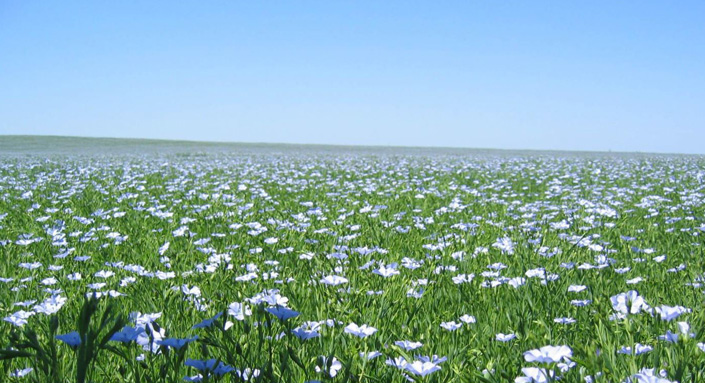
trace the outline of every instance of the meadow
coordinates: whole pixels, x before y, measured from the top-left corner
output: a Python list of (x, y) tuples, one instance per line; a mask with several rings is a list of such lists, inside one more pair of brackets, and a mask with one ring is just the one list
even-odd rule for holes
[(4, 139), (0, 161), (0, 346), (0, 381), (15, 382), (500, 382), (705, 382), (704, 242), (705, 230), (705, 159), (695, 156), (565, 153), (278, 147), (179, 146), (150, 143), (124, 154), (114, 143), (91, 144), (85, 151), (52, 144)]

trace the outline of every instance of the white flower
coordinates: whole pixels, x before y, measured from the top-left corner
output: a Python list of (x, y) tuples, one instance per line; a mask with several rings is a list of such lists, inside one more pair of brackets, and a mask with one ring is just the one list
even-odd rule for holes
[(554, 321), (555, 323), (564, 324), (571, 324), (576, 323), (576, 320), (574, 318), (566, 317), (562, 317), (558, 318), (555, 318)]
[(421, 376), (425, 376), (434, 372), (441, 370), (441, 368), (438, 364), (428, 361), (424, 361), (416, 360), (405, 365), (405, 370), (413, 374)]
[(61, 308), (66, 302), (67, 298), (56, 295), (48, 298), (41, 303), (37, 305), (33, 308), (36, 313), (42, 313), (46, 315), (50, 315), (58, 312)]
[(567, 291), (570, 292), (581, 292), (587, 289), (587, 286), (581, 285), (573, 285), (569, 286)]
[(27, 375), (33, 371), (33, 368), (29, 367), (28, 368), (22, 369), (18, 369), (16, 370), (12, 373), (11, 374), (12, 377), (23, 377)]
[(74, 281), (81, 280), (82, 277), (80, 273), (73, 273), (68, 275), (67, 274), (67, 279)]
[(362, 352), (359, 353), (360, 357), (364, 359), (371, 360), (383, 355), (381, 352), (377, 351), (371, 351), (366, 353)]
[(28, 323), (27, 319), (36, 313), (29, 311), (29, 312), (21, 310), (14, 313), (9, 316), (4, 318), (4, 320), (16, 326), (21, 327)]
[(660, 374), (655, 376), (654, 369), (650, 369), (642, 368), (639, 373), (633, 375), (624, 382), (627, 383), (678, 383), (669, 380), (665, 378), (666, 374), (664, 370), (661, 370)]
[(692, 311), (691, 309), (680, 306), (671, 306), (661, 305), (663, 306), (655, 307), (655, 311), (660, 314), (662, 320), (667, 321), (671, 321), (679, 316), (684, 313), (688, 313)]
[(386, 278), (394, 275), (398, 275), (400, 272), (396, 269), (396, 265), (391, 265), (387, 267), (383, 265), (380, 268), (373, 270), (372, 273), (379, 275)]
[(166, 242), (159, 248), (158, 252), (160, 256), (164, 254), (169, 248), (170, 244), (170, 242)]
[(634, 290), (630, 290), (630, 291), (613, 296), (610, 299), (614, 310), (623, 314), (636, 314), (642, 311), (645, 311), (651, 313), (651, 309), (644, 299), (640, 296), (638, 292)]
[(200, 297), (201, 295), (201, 291), (199, 287), (198, 286), (194, 286), (190, 288), (189, 289), (188, 285), (184, 284), (183, 286), (182, 284), (181, 290), (185, 295), (190, 296)]
[[(342, 368), (342, 364), (334, 356), (330, 361), (330, 367), (327, 373), (331, 378), (335, 377)], [(320, 359), (323, 367), (328, 367), (328, 363), (329, 361), (327, 357), (321, 357)], [(325, 370), (320, 367), (316, 365), (315, 370), (318, 374)]]
[(653, 347), (647, 345), (643, 345), (639, 343), (636, 343), (634, 347), (634, 348), (627, 346), (623, 346), (620, 350), (616, 351), (621, 354), (634, 355), (638, 355), (643, 354), (649, 352), (653, 350)]
[(424, 345), (420, 342), (416, 342), (407, 340), (402, 340), (404, 341), (394, 341), (395, 345), (399, 346), (407, 351), (410, 351), (421, 347)]
[(317, 329), (321, 326), (308, 326), (304, 324), (300, 326), (293, 329), (292, 332), (295, 336), (302, 340), (305, 340), (321, 336)]
[(455, 321), (452, 321), (448, 322), (442, 322), (439, 326), (449, 331), (454, 331), (462, 327), (462, 324), (454, 322)]
[(377, 332), (376, 328), (363, 324), (361, 327), (354, 323), (352, 323), (344, 328), (344, 332), (353, 335), (357, 336), (361, 338), (364, 338), (373, 334)]
[(564, 345), (558, 346), (549, 346), (551, 345), (528, 351), (523, 354), (526, 361), (528, 362), (551, 363), (559, 362), (562, 360), (569, 360), (572, 356), (572, 351), (570, 347)]
[(452, 277), (452, 281), (456, 284), (469, 283), (474, 279), (475, 275), (473, 274), (459, 274), (459, 275)]
[(111, 271), (107, 270), (102, 270), (95, 273), (94, 276), (100, 278), (108, 278), (115, 275), (115, 273)]
[(399, 356), (394, 359), (387, 359), (385, 362), (387, 365), (395, 367), (398, 369), (405, 369), (405, 368), (408, 363), (403, 356)]
[(343, 284), (348, 283), (348, 279), (345, 278), (341, 276), (335, 275), (330, 275), (325, 277), (320, 280), (320, 283), (328, 285), (335, 286)]
[(243, 321), (245, 318), (245, 316), (251, 316), (252, 314), (251, 309), (243, 304), (238, 302), (233, 302), (228, 307), (228, 314), (234, 317), (239, 321)]
[(502, 253), (507, 253), (505, 254), (512, 255), (514, 252), (514, 244), (511, 239), (507, 237), (502, 237), (504, 238), (498, 238), (494, 244), (492, 246), (499, 249)]
[(515, 383), (547, 383), (554, 380), (554, 372), (547, 370), (543, 368), (530, 367), (528, 368), (523, 368), (521, 369), (524, 376), (518, 377), (515, 379)]
[(498, 341), (507, 342), (512, 340), (516, 338), (516, 335), (514, 334), (507, 334), (500, 333), (496, 334), (496, 340)]

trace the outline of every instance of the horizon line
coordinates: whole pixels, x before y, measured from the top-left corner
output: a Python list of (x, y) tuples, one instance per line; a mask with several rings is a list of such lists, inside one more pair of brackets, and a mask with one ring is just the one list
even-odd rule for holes
[(549, 149), (503, 148), (470, 147), (450, 146), (417, 146), (395, 145), (370, 145), (348, 144), (313, 143), (269, 142), (233, 141), (222, 141), (164, 138), (120, 137), (96, 136), (57, 135), (51, 134), (0, 134), (0, 138), (8, 137), (15, 138), (47, 138), (70, 139), (101, 140), (151, 141), (167, 143), (185, 143), (216, 145), (262, 145), (312, 147), (328, 147), (370, 149), (382, 149), (386, 148), (399, 149), (430, 149), (453, 150), (480, 150), (504, 152), (521, 151), (540, 153), (561, 153), (628, 154), (651, 155), (664, 155), (705, 156), (705, 153), (648, 152), (638, 151), (587, 150)]

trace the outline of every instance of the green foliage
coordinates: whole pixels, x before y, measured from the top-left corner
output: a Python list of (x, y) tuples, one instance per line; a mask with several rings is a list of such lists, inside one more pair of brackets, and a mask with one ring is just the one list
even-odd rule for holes
[[(522, 353), (547, 345), (569, 345), (576, 365), (561, 375), (561, 381), (621, 382), (644, 368), (667, 369), (670, 381), (705, 381), (705, 354), (696, 345), (703, 341), (703, 226), (705, 215), (701, 177), (705, 166), (700, 158), (504, 157), (458, 157), (283, 155), (268, 153), (264, 155), (229, 155), (61, 158), (53, 160), (4, 160), (0, 173), (0, 237), (0, 277), (14, 279), (0, 285), (0, 311), (8, 318), (26, 302), (25, 311), (56, 293), (69, 298), (57, 314), (31, 316), (23, 327), (1, 322), (0, 382), (177, 382), (200, 373), (204, 381), (303, 382), (313, 380), (345, 382), (407, 382), (407, 377), (422, 382), (512, 382), (527, 365)], [(636, 288), (652, 307), (678, 305), (693, 309), (672, 322), (644, 313), (613, 321), (610, 296)], [(401, 357), (411, 361), (421, 355), (447, 357), (440, 370), (422, 378), (387, 365), (386, 360)], [(163, 313), (142, 334), (149, 344), (121, 343), (109, 340), (126, 326), (137, 325), (127, 317), (133, 313)], [(274, 288), (299, 315), (283, 322), (249, 299)], [(318, 336), (302, 341), (292, 333), (307, 321), (321, 322)], [(377, 327), (376, 334), (362, 339), (343, 332), (352, 322)], [(677, 321), (688, 322), (695, 338), (682, 334), (675, 344), (658, 339), (668, 331), (678, 333)], [(156, 344), (159, 338), (199, 338), (178, 349)], [(458, 321), (465, 314), (478, 319), (451, 332), (440, 327), (442, 322)], [(627, 356), (617, 351), (637, 343), (653, 347), (651, 353)], [(253, 313), (240, 320), (227, 312), (233, 302), (246, 304)], [(73, 349), (55, 337), (76, 330), (82, 343)], [(396, 262), (399, 274), (384, 278), (371, 271)], [(423, 347), (409, 352), (393, 344), (400, 340), (420, 341)], [(320, 280), (329, 275), (344, 276), (349, 282), (331, 287)], [(493, 245), (506, 236), (515, 245), (511, 254)], [(203, 372), (185, 364), (190, 360), (213, 361)], [(221, 313), (211, 326), (193, 329), (193, 325)], [(12, 377), (12, 372), (28, 367), (35, 368), (26, 377)], [(16, 243), (30, 234), (43, 240), (24, 245)], [(369, 361), (359, 355), (376, 350), (384, 355)], [(495, 339), (498, 333), (517, 335), (507, 343)], [(475, 277), (458, 285), (453, 279), (464, 273)], [(567, 292), (570, 285), (585, 285), (584, 292)], [(574, 318), (576, 323), (558, 324), (556, 318)], [(88, 291), (102, 294), (102, 298), (84, 298)], [(223, 366), (237, 369), (221, 374), (215, 371)], [(527, 276), (541, 268), (545, 276)], [(332, 377), (333, 361), (341, 364)], [(501, 271), (488, 267), (502, 262)], [(19, 266), (39, 262), (38, 268)], [(554, 226), (565, 220), (569, 228)], [(637, 276), (644, 281), (628, 285)], [(198, 286), (199, 294), (187, 292)]]

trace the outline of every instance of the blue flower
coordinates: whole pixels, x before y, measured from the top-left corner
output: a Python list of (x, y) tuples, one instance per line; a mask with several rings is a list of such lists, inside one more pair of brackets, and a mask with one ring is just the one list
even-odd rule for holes
[(193, 336), (195, 337), (182, 339), (176, 338), (166, 338), (161, 340), (157, 340), (155, 343), (162, 346), (170, 347), (176, 349), (180, 349), (189, 343), (198, 339), (198, 336)]
[(222, 316), (222, 312), (220, 312), (213, 317), (209, 319), (206, 319), (197, 324), (192, 327), (192, 329), (205, 328), (211, 327), (213, 323)]
[(199, 360), (192, 359), (188, 358), (184, 364), (187, 366), (193, 367), (200, 371), (211, 372), (217, 376), (221, 376), (225, 374), (235, 370), (234, 368), (216, 360), (217, 359)]
[(112, 341), (116, 341), (126, 343), (136, 340), (141, 333), (145, 332), (145, 328), (134, 328), (130, 326), (125, 326), (122, 330), (114, 334), (110, 339)]
[(282, 306), (276, 306), (274, 307), (270, 307), (265, 309), (266, 311), (275, 316), (281, 321), (285, 321), (301, 314), (298, 312)]
[(79, 334), (75, 331), (69, 333), (61, 335), (57, 335), (56, 338), (57, 339), (65, 343), (73, 348), (77, 348), (81, 343), (81, 339)]

